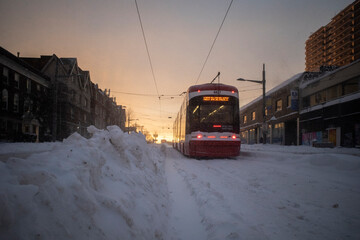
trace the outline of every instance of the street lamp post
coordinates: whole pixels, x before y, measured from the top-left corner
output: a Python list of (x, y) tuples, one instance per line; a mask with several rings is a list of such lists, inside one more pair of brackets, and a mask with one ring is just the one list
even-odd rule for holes
[(236, 79), (239, 81), (245, 81), (252, 82), (260, 84), (262, 84), (263, 88), (263, 108), (262, 106), (263, 120), (262, 134), (263, 136), (263, 144), (266, 144), (266, 134), (265, 130), (266, 124), (266, 117), (265, 110), (266, 106), (265, 91), (266, 82), (265, 77), (265, 64), (263, 64), (262, 79), (263, 80), (249, 80), (241, 78)]

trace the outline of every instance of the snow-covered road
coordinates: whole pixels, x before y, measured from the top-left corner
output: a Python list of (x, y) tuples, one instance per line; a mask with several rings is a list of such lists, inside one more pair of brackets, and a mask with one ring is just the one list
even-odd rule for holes
[(77, 134), (73, 134), (63, 142), (34, 144), (26, 143), (0, 144), (0, 239), (161, 239), (166, 240), (197, 239), (274, 239), (278, 240), (299, 239), (360, 239), (360, 149), (318, 149), (304, 146), (242, 145), (240, 157), (229, 159), (197, 160), (188, 158), (166, 145), (149, 145), (142, 134), (125, 134), (118, 127), (112, 126), (104, 130), (88, 128), (93, 135), (92, 139), (86, 139)]
[[(200, 161), (184, 157), (172, 149), (168, 149), (172, 164), (182, 176), (191, 195), (195, 201), (207, 234), (206, 239), (360, 239), (360, 159), (357, 151), (341, 153), (342, 149), (336, 150), (313, 149), (306, 147), (286, 147), (270, 145), (244, 145), (240, 156), (234, 159), (204, 160)], [(198, 228), (200, 222), (192, 225)]]

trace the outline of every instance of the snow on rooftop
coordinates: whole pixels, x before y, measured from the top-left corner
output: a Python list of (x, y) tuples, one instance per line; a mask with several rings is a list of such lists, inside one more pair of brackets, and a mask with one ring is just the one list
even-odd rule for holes
[[(275, 87), (268, 91), (267, 91), (265, 95), (268, 96), (282, 88), (299, 79), (304, 73), (303, 72), (301, 73), (295, 74), (295, 75), (288, 79), (283, 82)], [(262, 95), (245, 105), (240, 108), (241, 110), (245, 110), (246, 108), (250, 106), (256, 102), (261, 100), (262, 99)]]
[(336, 73), (352, 66), (356, 64), (360, 63), (360, 59), (357, 60), (347, 65), (339, 67), (332, 71), (326, 71), (322, 74), (321, 74), (317, 77), (315, 77), (309, 80), (305, 81), (301, 81), (300, 85), (298, 86), (302, 89), (306, 87), (310, 84), (320, 80), (328, 76)]

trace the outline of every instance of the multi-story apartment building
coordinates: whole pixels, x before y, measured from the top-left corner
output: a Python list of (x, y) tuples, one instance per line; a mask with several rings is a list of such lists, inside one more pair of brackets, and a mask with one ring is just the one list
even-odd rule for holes
[(13, 54), (0, 47), (0, 69), (1, 73), (0, 90), (1, 98), (0, 121), (0, 141), (45, 141), (50, 140), (51, 107), (50, 79)]
[(356, 0), (336, 15), (327, 25), (320, 28), (310, 36), (306, 42), (305, 52), (306, 58), (305, 56), (306, 64), (305, 71), (319, 71), (321, 66), (344, 66), (360, 58), (360, 0)]

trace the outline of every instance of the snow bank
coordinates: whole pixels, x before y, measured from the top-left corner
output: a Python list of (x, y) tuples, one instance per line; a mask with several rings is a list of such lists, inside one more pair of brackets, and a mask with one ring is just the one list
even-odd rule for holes
[[(164, 155), (159, 148), (146, 144), (145, 137), (141, 134), (125, 134), (116, 126), (111, 126), (104, 130), (99, 130), (92, 126), (87, 130), (94, 135), (91, 139), (86, 139), (75, 133), (61, 143), (51, 145), (43, 148), (44, 152), (31, 155), (25, 159), (12, 157), (0, 163), (0, 239), (167, 239), (168, 192), (164, 175)], [(23, 145), (22, 151), (27, 152), (34, 145)], [(11, 151), (2, 149), (1, 153), (10, 153)]]

